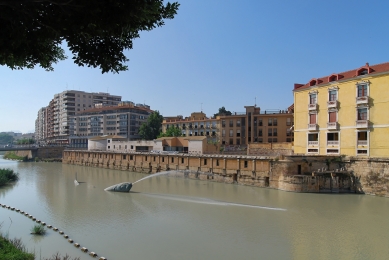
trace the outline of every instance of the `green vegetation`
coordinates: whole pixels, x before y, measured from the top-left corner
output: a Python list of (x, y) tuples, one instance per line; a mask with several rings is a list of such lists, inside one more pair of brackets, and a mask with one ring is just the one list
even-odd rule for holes
[(139, 32), (144, 31), (150, 31), (157, 27), (164, 26), (164, 19), (173, 19), (178, 10), (179, 4), (175, 2), (171, 3), (161, 0), (136, 1), (120, 0), (79, 0), (75, 1), (63, 0), (2, 0), (0, 4), (0, 20), (1, 28), (0, 49), (0, 65), (5, 65), (12, 69), (34, 68), (38, 64), (47, 71), (53, 71), (52, 65), (67, 58), (63, 46), (67, 45), (72, 55), (73, 62), (79, 66), (99, 67), (103, 73), (110, 72), (116, 73), (127, 70), (125, 63), (129, 60), (124, 54), (125, 50), (133, 48), (133, 40), (140, 37)]
[[(28, 253), (26, 249), (21, 240), (22, 239), (9, 239), (5, 237), (0, 234), (0, 259), (15, 260), (32, 260), (36, 259), (35, 255), (31, 253)], [(80, 260), (80, 258), (79, 257), (71, 258), (66, 254), (65, 256), (61, 256), (58, 252), (51, 257), (49, 258), (43, 258), (43, 260)]]
[(35, 224), (31, 230), (31, 234), (40, 235), (44, 235), (46, 232), (46, 230), (44, 226), (40, 224), (36, 224), (36, 226)]
[(27, 161), (28, 159), (28, 157), (26, 156), (19, 156), (17, 155), (13, 152), (9, 152), (7, 153), (2, 157), (5, 159), (10, 159), (23, 161)]
[(158, 138), (163, 137), (177, 137), (182, 136), (182, 133), (180, 128), (175, 126), (172, 126), (168, 128), (165, 133), (163, 133), (161, 132), (158, 137)]
[(35, 258), (33, 254), (27, 252), (24, 245), (22, 244), (20, 239), (8, 239), (0, 235), (0, 259), (24, 260), (34, 260)]
[(34, 144), (35, 142), (35, 140), (31, 138), (22, 138), (24, 139), (20, 139), (15, 142), (19, 145), (28, 144)]
[(147, 122), (143, 123), (140, 128), (139, 133), (142, 139), (147, 140), (151, 140), (156, 139), (159, 135), (160, 134), (163, 120), (163, 116), (161, 115), (160, 115), (159, 111), (155, 111), (151, 113), (147, 119)]
[(0, 144), (12, 144), (13, 140), (13, 136), (10, 135), (5, 133), (0, 133)]
[(231, 111), (227, 111), (224, 106), (220, 108), (219, 107), (219, 112), (215, 114), (214, 113), (214, 117), (219, 116), (217, 115), (223, 116), (228, 115), (232, 115)]
[(19, 179), (18, 174), (13, 171), (14, 170), (8, 169), (0, 169), (0, 187), (6, 185), (7, 183), (17, 181)]

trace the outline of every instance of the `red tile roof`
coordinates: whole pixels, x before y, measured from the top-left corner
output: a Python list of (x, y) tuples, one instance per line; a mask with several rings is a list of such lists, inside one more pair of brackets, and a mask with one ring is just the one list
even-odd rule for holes
[(310, 80), (307, 84), (294, 84), (294, 90), (298, 90), (306, 88), (310, 88), (308, 87), (316, 85), (326, 84), (332, 81), (334, 81), (355, 78), (353, 77), (359, 76), (362, 71), (367, 70), (368, 74), (374, 74), (389, 71), (389, 62), (385, 63), (370, 66), (367, 62), (365, 66), (352, 70), (344, 72), (338, 73), (334, 73), (328, 76), (323, 77), (319, 78), (314, 78)]

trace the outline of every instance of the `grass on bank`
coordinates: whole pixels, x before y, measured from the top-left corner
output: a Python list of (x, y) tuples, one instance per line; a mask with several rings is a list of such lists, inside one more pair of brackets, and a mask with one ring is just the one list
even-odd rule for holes
[(34, 260), (35, 258), (34, 254), (30, 253), (27, 252), (24, 245), (22, 243), (20, 239), (8, 239), (0, 235), (0, 259), (24, 260)]
[[(38, 259), (34, 254), (32, 253), (27, 252), (27, 251), (21, 240), (22, 239), (9, 239), (0, 234), (0, 259), (3, 260), (33, 260)], [(53, 254), (50, 258), (39, 258), (39, 259), (46, 260), (80, 260), (80, 258), (78, 257), (72, 258), (68, 255), (62, 256), (58, 253), (55, 253), (57, 254)]]
[(17, 155), (13, 152), (9, 152), (7, 153), (2, 157), (5, 159), (10, 159), (23, 161), (27, 161), (28, 159), (28, 157), (26, 156), (19, 156)]
[(31, 230), (31, 234), (39, 235), (43, 235), (46, 234), (46, 230), (44, 226), (40, 224), (36, 224), (36, 226), (35, 224)]
[(14, 182), (18, 180), (19, 178), (18, 173), (16, 173), (12, 170), (11, 169), (7, 169), (1, 168), (0, 171), (0, 187), (5, 185), (11, 182)]

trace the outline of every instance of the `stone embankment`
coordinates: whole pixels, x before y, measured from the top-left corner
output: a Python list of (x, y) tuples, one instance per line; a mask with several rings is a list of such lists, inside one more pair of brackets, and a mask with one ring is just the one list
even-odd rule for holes
[(288, 191), (299, 192), (328, 193), (359, 193), (389, 197), (389, 159), (355, 158), (349, 158), (338, 156), (331, 157), (325, 156), (288, 156), (274, 157), (231, 155), (197, 155), (162, 153), (117, 153), (101, 151), (71, 151), (65, 150), (62, 163), (139, 172), (150, 173), (173, 170), (182, 171), (182, 176), (197, 179), (272, 188)]

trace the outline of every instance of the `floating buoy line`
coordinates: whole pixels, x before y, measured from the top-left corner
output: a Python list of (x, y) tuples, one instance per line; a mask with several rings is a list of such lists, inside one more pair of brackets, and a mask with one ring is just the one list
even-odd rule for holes
[[(18, 212), (18, 213), (22, 214), (36, 222), (48, 228), (53, 230), (53, 231), (57, 232), (65, 238), (70, 243), (74, 244), (75, 247), (80, 248), (82, 252), (87, 253), (88, 253), (88, 251), (90, 256), (95, 258), (98, 257), (97, 253), (91, 251), (90, 253), (88, 249), (89, 248), (84, 247), (80, 247), (82, 246), (78, 243), (75, 243), (69, 236), (64, 233), (65, 232), (58, 229), (58, 228), (48, 224), (46, 226), (46, 223), (34, 217), (26, 212), (23, 211), (13, 207), (0, 203), (0, 206), (7, 209)], [(104, 257), (100, 257), (99, 260), (106, 260), (108, 259)]]

